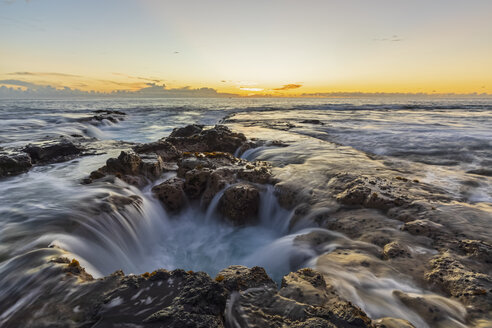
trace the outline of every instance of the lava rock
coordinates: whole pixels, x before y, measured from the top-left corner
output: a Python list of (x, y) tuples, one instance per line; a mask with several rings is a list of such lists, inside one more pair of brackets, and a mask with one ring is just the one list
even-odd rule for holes
[(111, 158), (107, 160), (106, 165), (106, 169), (108, 173), (118, 175), (137, 175), (139, 172), (139, 168), (142, 161), (140, 157), (134, 153), (122, 151), (118, 157), (119, 158)]
[(317, 271), (310, 269), (302, 269), (296, 272), (292, 272), (283, 278), (281, 287), (278, 292), (272, 288), (251, 288), (232, 295), (228, 304), (228, 323), (231, 327), (235, 323), (241, 327), (341, 327), (372, 327), (372, 322), (360, 309), (348, 302), (341, 299), (336, 293), (333, 287), (327, 286), (322, 275)]
[(445, 228), (441, 224), (431, 221), (427, 219), (420, 220), (416, 220), (405, 223), (401, 229), (415, 235), (420, 235), (432, 238), (434, 238), (445, 233)]
[(192, 199), (200, 198), (199, 197), (203, 192), (207, 186), (207, 182), (213, 170), (206, 168), (196, 169), (196, 168), (185, 173), (185, 183), (184, 187), (186, 194)]
[(176, 148), (186, 152), (224, 152), (233, 153), (246, 141), (246, 137), (240, 133), (235, 133), (225, 126), (217, 125), (213, 128), (200, 130), (195, 126), (189, 126), (177, 130), (170, 135), (166, 140), (174, 145)]
[(251, 288), (261, 288), (259, 287), (277, 289), (277, 285), (267, 274), (263, 268), (256, 266), (251, 269), (240, 265), (233, 265), (220, 271), (214, 279), (222, 284), (229, 292), (236, 291), (242, 291)]
[(409, 257), (411, 256), (409, 250), (404, 246), (397, 242), (391, 242), (384, 245), (383, 250), (383, 258), (387, 260), (394, 258), (401, 257)]
[(166, 208), (172, 211), (177, 211), (183, 208), (186, 202), (186, 197), (184, 191), (184, 183), (182, 179), (176, 178), (172, 178), (152, 188), (152, 191), (160, 201), (164, 204)]
[(140, 154), (147, 153), (154, 153), (160, 156), (163, 161), (167, 162), (172, 161), (176, 161), (180, 157), (181, 153), (170, 143), (163, 140), (158, 140), (160, 141), (138, 145), (133, 148), (135, 152)]
[(172, 132), (169, 136), (169, 137), (174, 138), (184, 138), (199, 134), (203, 131), (203, 125), (192, 124), (185, 127), (179, 128), (174, 128)]
[(257, 215), (260, 201), (260, 194), (259, 190), (256, 186), (246, 183), (240, 183), (227, 188), (219, 202), (219, 211), (233, 224), (238, 226), (255, 223), (257, 219)]
[(44, 164), (51, 163), (55, 163), (70, 160), (81, 154), (83, 152), (83, 148), (67, 140), (62, 141), (54, 143), (50, 143), (42, 145), (28, 145), (22, 150), (29, 155), (31, 159), (32, 163), (40, 163)]
[(21, 174), (27, 172), (32, 166), (31, 159), (29, 155), (25, 154), (19, 154), (15, 155), (0, 155), (0, 177), (11, 176)]

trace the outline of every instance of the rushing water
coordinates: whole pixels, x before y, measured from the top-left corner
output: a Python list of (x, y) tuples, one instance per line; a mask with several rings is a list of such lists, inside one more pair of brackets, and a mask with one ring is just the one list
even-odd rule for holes
[[(95, 144), (96, 154), (64, 163), (35, 167), (28, 173), (0, 180), (0, 301), (7, 309), (0, 319), (5, 320), (10, 314), (36, 296), (36, 289), (31, 288), (34, 280), (42, 281), (35, 269), (45, 266), (46, 248), (62, 249), (81, 262), (97, 278), (123, 268), (125, 273), (140, 273), (158, 268), (205, 271), (212, 275), (228, 265), (237, 264), (263, 266), (278, 281), (284, 274), (303, 266), (317, 266), (336, 279), (340, 291), (374, 318), (395, 315), (409, 320), (420, 327), (427, 327), (420, 317), (396, 301), (392, 291), (396, 290), (423, 295), (450, 308), (449, 326), (461, 326), (464, 308), (460, 305), (420, 289), (412, 282), (395, 276), (377, 277), (371, 271), (355, 273), (337, 262), (316, 263), (318, 256), (334, 250), (342, 244), (349, 248), (371, 248), (324, 229), (334, 241), (321, 250), (294, 241), (296, 236), (323, 229), (300, 225), (289, 231), (289, 223), (292, 213), (279, 206), (271, 187), (265, 186), (260, 207), (260, 224), (251, 227), (237, 228), (221, 222), (215, 209), (221, 194), (217, 195), (206, 210), (194, 203), (178, 215), (167, 213), (150, 192), (150, 185), (140, 190), (120, 182), (111, 185), (105, 181), (83, 186), (80, 181), (109, 158), (130, 147), (123, 142), (150, 142), (165, 136), (175, 127), (193, 123), (212, 125), (222, 120), (250, 136), (291, 141), (289, 152), (273, 147), (262, 147), (248, 151), (242, 156), (248, 159), (269, 160), (294, 176), (301, 174), (296, 165), (310, 161), (327, 163), (331, 160), (324, 153), (325, 145), (341, 145), (403, 167), (417, 167), (422, 181), (435, 184), (457, 199), (489, 209), (492, 201), (492, 177), (475, 172), (490, 170), (492, 163), (492, 101), (487, 99), (457, 100), (374, 99), (223, 99), (4, 101), (0, 101), (0, 150), (6, 152), (33, 142), (48, 140), (62, 136), (81, 135)], [(124, 111), (128, 114), (126, 119), (118, 123), (106, 121), (96, 125), (83, 119), (99, 109)], [(139, 195), (143, 200), (142, 204), (120, 208), (111, 207), (110, 199), (116, 195)], [(490, 221), (479, 227), (485, 235), (491, 235)], [(306, 179), (304, 183), (313, 185), (317, 182)], [(26, 277), (30, 277), (30, 284), (26, 284)]]

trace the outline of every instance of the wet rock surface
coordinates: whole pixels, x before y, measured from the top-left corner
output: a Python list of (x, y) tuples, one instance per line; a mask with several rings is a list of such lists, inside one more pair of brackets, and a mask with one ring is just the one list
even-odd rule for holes
[(41, 163), (43, 164), (60, 162), (69, 160), (74, 158), (79, 155), (83, 152), (83, 148), (79, 146), (68, 140), (64, 140), (60, 142), (52, 142), (39, 145), (28, 145), (22, 150), (30, 156), (33, 163)]
[[(140, 275), (124, 275), (120, 270), (102, 279), (93, 279), (80, 265), (77, 260), (61, 257), (51, 259), (51, 274), (63, 283), (64, 288), (71, 288), (71, 297), (62, 302), (58, 303), (65, 295), (47, 293), (21, 310), (7, 322), (6, 327), (30, 326), (35, 327), (210, 327), (373, 327), (372, 321), (357, 307), (339, 297), (333, 287), (327, 284), (320, 273), (311, 269), (303, 269), (285, 276), (279, 289), (262, 268), (256, 267), (231, 266), (223, 270), (213, 279), (205, 273), (179, 270), (169, 271), (162, 269)], [(30, 312), (43, 306), (49, 306), (51, 310), (37, 313)]]
[(28, 172), (34, 165), (43, 165), (63, 162), (75, 159), (80, 156), (87, 155), (91, 153), (86, 147), (72, 139), (63, 139), (59, 140), (50, 140), (44, 141), (34, 144), (29, 144), (19, 149), (11, 149), (7, 152), (0, 149), (0, 177), (11, 176), (17, 175)]
[(186, 197), (184, 191), (184, 183), (181, 179), (177, 178), (172, 178), (152, 188), (152, 191), (160, 201), (164, 204), (166, 208), (172, 211), (177, 211), (183, 208), (186, 202)]
[(226, 189), (219, 203), (219, 211), (230, 221), (235, 225), (243, 225), (256, 222), (257, 215), (260, 199), (260, 193), (257, 187), (253, 185), (244, 183), (240, 183)]
[(327, 285), (322, 275), (317, 271), (310, 269), (303, 269), (292, 273), (283, 278), (281, 286), (277, 293), (276, 289), (266, 288), (251, 288), (239, 293), (233, 294), (228, 303), (228, 319), (229, 326), (248, 327), (367, 327), (373, 327), (372, 322), (359, 308), (341, 299), (331, 286)]
[[(257, 213), (263, 184), (275, 184), (276, 194), (281, 205), (293, 211), (290, 229), (297, 231), (304, 227), (321, 228), (295, 236), (293, 244), (309, 251), (309, 256), (319, 255), (316, 266), (320, 271), (305, 269), (285, 275), (279, 289), (262, 267), (232, 266), (223, 270), (213, 279), (202, 273), (160, 270), (141, 276), (125, 276), (121, 273), (94, 281), (76, 264), (62, 271), (82, 281), (81, 289), (100, 286), (84, 294), (97, 295), (92, 305), (71, 303), (85, 309), (80, 312), (84, 322), (96, 327), (133, 325), (155, 327), (416, 327), (405, 319), (385, 317), (372, 321), (362, 309), (349, 302), (347, 294), (341, 294), (333, 271), (367, 274), (360, 279), (394, 277), (413, 281), (418, 288), (432, 290), (432, 296), (399, 291), (390, 293), (393, 301), (403, 305), (430, 327), (457, 327), (463, 323), (474, 325), (490, 318), (492, 299), (491, 239), (459, 228), (468, 221), (469, 210), (457, 211), (456, 201), (439, 189), (415, 179), (384, 171), (380, 166), (365, 166), (363, 173), (345, 172), (343, 166), (335, 164), (316, 177), (315, 187), (306, 188), (299, 182), (282, 180), (282, 170), (273, 171), (269, 163), (259, 161), (251, 162), (233, 156), (264, 146), (265, 142), (250, 139), (223, 126), (208, 128), (196, 124), (174, 130), (169, 137), (147, 144), (140, 144), (107, 161), (105, 166), (93, 172), (87, 182), (116, 177), (139, 188), (155, 182), (152, 192), (169, 211), (178, 212), (189, 203), (195, 202), (206, 206), (214, 200), (225, 221), (237, 226), (257, 224)], [(140, 202), (131, 198), (108, 199), (104, 202), (107, 210)], [(307, 256), (301, 252), (290, 259), (291, 270), (296, 270), (306, 263)], [(73, 315), (67, 312), (65, 320), (70, 323)], [(64, 260), (57, 264), (69, 266), (73, 264)], [(156, 183), (164, 172), (167, 178)], [(364, 165), (370, 162), (366, 159), (358, 158)], [(465, 311), (455, 301), (468, 306)]]
[(17, 155), (0, 155), (0, 177), (11, 176), (21, 174), (27, 172), (32, 166), (31, 158), (26, 154), (19, 154)]
[(108, 176), (114, 176), (130, 184), (141, 187), (157, 179), (164, 172), (169, 172), (177, 175), (152, 188), (153, 193), (163, 204), (166, 208), (172, 211), (179, 211), (189, 201), (200, 200), (204, 205), (208, 205), (217, 194), (226, 189), (219, 203), (219, 210), (227, 221), (235, 225), (254, 224), (256, 221), (260, 195), (260, 191), (255, 184), (264, 184), (273, 182), (270, 164), (263, 162), (250, 162), (232, 155), (246, 140), (245, 135), (234, 133), (224, 126), (217, 126), (208, 129), (198, 125), (192, 125), (182, 128), (175, 129), (169, 137), (147, 144), (140, 144), (133, 147), (133, 151), (124, 151), (116, 158), (108, 159), (105, 166), (91, 173), (85, 182), (89, 183)]

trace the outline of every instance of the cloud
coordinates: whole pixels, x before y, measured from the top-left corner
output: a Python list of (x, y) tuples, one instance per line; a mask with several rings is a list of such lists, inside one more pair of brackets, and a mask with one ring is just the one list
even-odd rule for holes
[(39, 86), (36, 84), (20, 80), (12, 79), (8, 79), (4, 80), (0, 80), (0, 84), (11, 85), (15, 86), (19, 86), (29, 88), (35, 88)]
[(391, 37), (379, 38), (372, 39), (375, 41), (388, 42), (398, 42), (403, 41), (403, 39), (397, 35), (392, 35)]
[(68, 87), (56, 88), (50, 85), (42, 85), (20, 80), (10, 79), (0, 80), (0, 98), (58, 98), (81, 97), (125, 97), (148, 98), (196, 98), (201, 97), (205, 98), (230, 97), (234, 97), (238, 96), (237, 94), (221, 93), (214, 89), (206, 87), (200, 88), (182, 87), (184, 88), (168, 88), (164, 85), (160, 85), (152, 82), (146, 83), (144, 87), (135, 91), (122, 90), (114, 91), (109, 93), (92, 91), (84, 91), (77, 89), (73, 89)]
[(265, 90), (262, 88), (246, 87), (240, 87), (240, 90), (247, 91), (257, 92)]
[(10, 72), (12, 73), (7, 73), (4, 75), (19, 76), (29, 76), (48, 77), (74, 77), (78, 78), (83, 76), (77, 75), (69, 74), (53, 72)]
[(273, 89), (271, 90), (279, 91), (283, 91), (288, 90), (297, 89), (303, 86), (300, 84), (288, 84), (278, 88)]
[(113, 72), (112, 74), (114, 75), (121, 76), (132, 79), (136, 79), (150, 82), (161, 83), (165, 80), (161, 79), (149, 77), (134, 76), (121, 73)]

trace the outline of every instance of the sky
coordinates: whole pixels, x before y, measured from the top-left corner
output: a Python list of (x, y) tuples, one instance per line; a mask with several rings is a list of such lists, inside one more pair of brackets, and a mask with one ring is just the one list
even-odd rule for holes
[(174, 0), (0, 0), (0, 86), (5, 90), (48, 92), (101, 92), (182, 95), (264, 95), (283, 96), (322, 95), (339, 92), (396, 93), (492, 93), (492, 1), (488, 0), (279, 0)]

